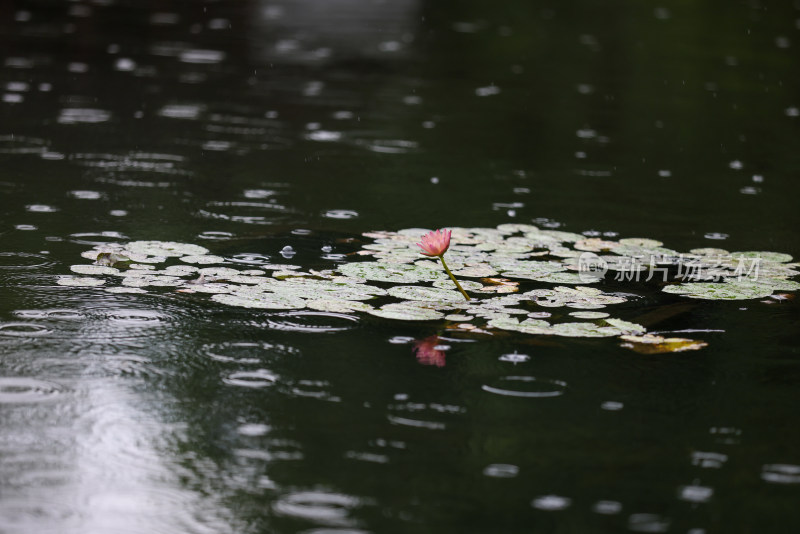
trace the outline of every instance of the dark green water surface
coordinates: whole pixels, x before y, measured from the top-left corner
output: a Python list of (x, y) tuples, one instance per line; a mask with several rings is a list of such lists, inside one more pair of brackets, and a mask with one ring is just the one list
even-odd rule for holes
[[(94, 243), (157, 239), (200, 244), (221, 255), (333, 269), (363, 231), (526, 223), (594, 236), (654, 238), (679, 251), (702, 247), (785, 252), (800, 258), (800, 2), (573, 1), (293, 0), (150, 1), (4, 1), (0, 7), (0, 534), (500, 533), (796, 533), (800, 527), (800, 314), (796, 297), (726, 302), (670, 299), (644, 286), (623, 314), (657, 332), (681, 333), (709, 343), (702, 351), (647, 356), (622, 348), (618, 340), (557, 338), (509, 333), (486, 337), (448, 337), (437, 322), (397, 322), (364, 315), (239, 309), (169, 291), (127, 296), (55, 284)], [(442, 367), (416, 360), (412, 342), (436, 335), (448, 347)], [(543, 397), (496, 394), (510, 383), (536, 384)], [(290, 261), (279, 254), (287, 244), (298, 252)]]

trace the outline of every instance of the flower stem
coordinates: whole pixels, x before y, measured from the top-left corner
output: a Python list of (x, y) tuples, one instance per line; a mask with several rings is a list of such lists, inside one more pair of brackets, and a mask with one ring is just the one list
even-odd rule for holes
[(446, 264), (442, 253), (439, 257), (445, 270), (455, 284), (457, 288), (465, 298), (468, 301), (472, 300), (463, 289), (459, 283), (449, 269)]

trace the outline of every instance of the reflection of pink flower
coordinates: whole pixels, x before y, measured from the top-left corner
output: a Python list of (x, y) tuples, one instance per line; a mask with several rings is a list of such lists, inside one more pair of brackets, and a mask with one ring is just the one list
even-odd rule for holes
[(445, 352), (437, 349), (439, 342), (439, 337), (434, 335), (421, 340), (415, 340), (413, 350), (416, 355), (418, 362), (424, 365), (434, 365), (438, 367), (442, 367), (445, 366)]
[(422, 255), (433, 256), (440, 256), (444, 254), (449, 247), (451, 235), (451, 230), (441, 230), (432, 231), (425, 235), (421, 239), (421, 243), (417, 243), (418, 246), (423, 249)]

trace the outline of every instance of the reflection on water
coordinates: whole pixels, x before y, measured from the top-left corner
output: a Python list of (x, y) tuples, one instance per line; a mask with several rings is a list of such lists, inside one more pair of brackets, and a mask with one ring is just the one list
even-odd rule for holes
[(667, 2), (660, 6), (511, 1), (491, 6), (478, 2), (264, 0), (134, 3), (114, 1), (28, 2), (0, 4), (0, 531), (6, 534), (54, 533), (467, 532), (655, 532), (778, 531), (797, 521), (800, 463), (796, 443), (798, 301), (697, 304), (664, 311), (646, 296), (633, 295), (663, 333), (702, 324), (710, 347), (689, 356), (632, 355), (609, 341), (543, 340), (519, 335), (444, 337), (441, 323), (389, 324), (348, 313), (224, 309), (166, 287), (143, 295), (57, 285), (86, 245), (144, 239), (197, 242), (242, 269), (291, 268), (286, 261), (325, 270), (350, 259), (364, 231), (431, 226), (494, 227), (505, 221), (581, 233), (589, 237), (651, 235), (682, 248), (783, 249), (797, 256), (797, 61), (797, 6), (764, 1), (730, 6), (724, 17), (714, 4)]

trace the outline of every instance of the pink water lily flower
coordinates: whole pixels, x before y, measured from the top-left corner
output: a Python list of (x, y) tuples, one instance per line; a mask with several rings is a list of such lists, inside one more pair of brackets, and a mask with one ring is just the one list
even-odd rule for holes
[(423, 249), (422, 254), (433, 257), (441, 256), (446, 252), (449, 247), (452, 232), (449, 230), (440, 230), (432, 231), (425, 235), (421, 239), (421, 243), (417, 243), (418, 246)]
[(445, 270), (457, 288), (467, 301), (471, 300), (449, 269), (444, 259), (444, 254), (449, 248), (452, 230), (441, 229), (427, 233), (421, 237), (421, 242), (416, 244), (423, 249), (422, 255), (439, 258)]

